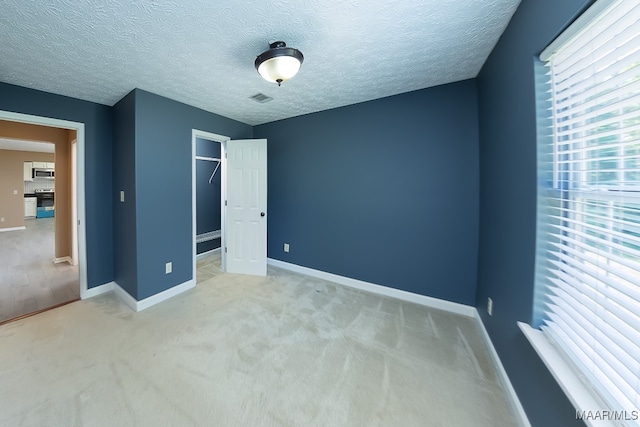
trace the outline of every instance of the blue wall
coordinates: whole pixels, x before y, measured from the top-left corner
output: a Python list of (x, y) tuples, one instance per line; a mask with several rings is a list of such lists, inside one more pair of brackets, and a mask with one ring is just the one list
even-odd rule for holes
[[(268, 257), (283, 261), (420, 294), (466, 304), (474, 304), (476, 288), (479, 172), (476, 84), (469, 80), (261, 125), (254, 128), (255, 138), (268, 138)], [(283, 245), (290, 243), (291, 251), (284, 254)]]
[[(451, 301), (476, 305), (533, 426), (576, 426), (575, 411), (517, 327), (516, 321), (532, 321), (536, 196), (536, 137), (534, 57), (591, 1), (587, 0), (524, 0), (476, 80), (460, 82), (253, 127), (137, 89), (112, 108), (111, 107), (0, 83), (0, 109), (86, 123), (86, 151), (87, 267), (90, 287), (116, 280), (138, 300), (192, 279), (191, 128), (238, 138), (261, 137), (268, 138), (269, 180), (268, 254), (271, 258)], [(494, 299), (494, 316), (486, 316), (486, 297)], [(174, 274), (164, 275), (164, 262), (173, 261)], [(126, 190), (126, 204), (118, 203), (120, 189)], [(284, 242), (291, 244), (291, 253), (282, 252)], [(112, 148), (112, 128), (116, 139)]]
[[(583, 424), (576, 421), (574, 409), (517, 327), (516, 321), (532, 321), (536, 211), (536, 114), (534, 78), (534, 57), (590, 2), (585, 0), (524, 0), (477, 78), (479, 103), (480, 139), (480, 232), (477, 303), (484, 323), (532, 424), (536, 426), (566, 426)], [(494, 313), (492, 317), (486, 315), (487, 296), (494, 300)]]
[(0, 82), (0, 110), (85, 123), (85, 182), (87, 275), (89, 288), (113, 281), (113, 244), (112, 189), (112, 112), (110, 107), (76, 99), (12, 85)]
[[(193, 241), (192, 218), (192, 128), (223, 135), (236, 139), (251, 138), (254, 130), (251, 126), (169, 99), (136, 88), (135, 93), (135, 121), (136, 133), (135, 144), (136, 162), (135, 166), (136, 188), (137, 258), (138, 276), (137, 291), (134, 297), (140, 300), (192, 279), (193, 274), (192, 255)], [(165, 262), (173, 261), (173, 273), (165, 275)]]
[[(113, 161), (114, 171), (112, 200), (113, 198), (114, 245), (117, 249), (114, 253), (114, 279), (116, 283), (134, 297), (137, 295), (137, 240), (136, 207), (135, 152), (135, 91), (132, 91), (114, 106), (114, 128)], [(125, 203), (120, 202), (120, 190), (125, 192)]]

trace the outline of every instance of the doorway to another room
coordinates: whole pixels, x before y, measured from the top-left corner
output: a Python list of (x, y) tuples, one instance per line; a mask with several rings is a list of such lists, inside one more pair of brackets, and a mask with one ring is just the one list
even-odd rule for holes
[(74, 155), (84, 149), (84, 124), (9, 112), (0, 111), (0, 159), (3, 185), (11, 187), (10, 191), (3, 191), (4, 196), (0, 203), (9, 216), (0, 225), (0, 319), (0, 324), (51, 309), (78, 300), (86, 292), (85, 245), (85, 233), (77, 225), (84, 220), (84, 197), (79, 200), (77, 188), (84, 185), (84, 172), (80, 166), (81, 160)]
[(228, 137), (194, 129), (192, 129), (192, 176), (193, 276), (198, 283), (224, 272), (265, 276), (267, 272), (267, 139), (232, 140)]

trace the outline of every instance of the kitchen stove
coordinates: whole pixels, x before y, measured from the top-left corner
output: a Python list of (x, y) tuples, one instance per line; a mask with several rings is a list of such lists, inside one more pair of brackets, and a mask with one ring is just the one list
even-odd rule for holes
[(55, 212), (54, 207), (54, 189), (35, 189), (34, 192), (36, 196), (37, 200), (37, 210), (36, 217), (39, 218), (53, 217)]

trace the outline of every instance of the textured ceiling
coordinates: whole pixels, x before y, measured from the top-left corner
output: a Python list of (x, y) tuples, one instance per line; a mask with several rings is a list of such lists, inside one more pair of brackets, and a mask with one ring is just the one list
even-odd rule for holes
[(41, 152), (54, 153), (55, 147), (53, 143), (43, 142), (29, 141), (6, 138), (0, 138), (0, 150), (11, 150)]
[[(111, 106), (136, 87), (253, 125), (475, 77), (511, 18), (521, 0), (281, 0), (243, 1), (233, 0), (0, 0), (0, 81), (106, 104)], [(303, 52), (305, 59), (299, 74), (281, 87), (263, 80), (253, 66), (254, 59), (276, 39)], [(271, 102), (260, 104), (248, 98), (260, 92), (274, 98)]]

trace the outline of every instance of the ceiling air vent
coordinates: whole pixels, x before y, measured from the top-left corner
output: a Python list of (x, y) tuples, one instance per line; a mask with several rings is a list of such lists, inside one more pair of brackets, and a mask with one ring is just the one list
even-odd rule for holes
[(257, 102), (261, 103), (265, 103), (273, 100), (274, 99), (262, 93), (258, 93), (248, 98), (252, 99)]

